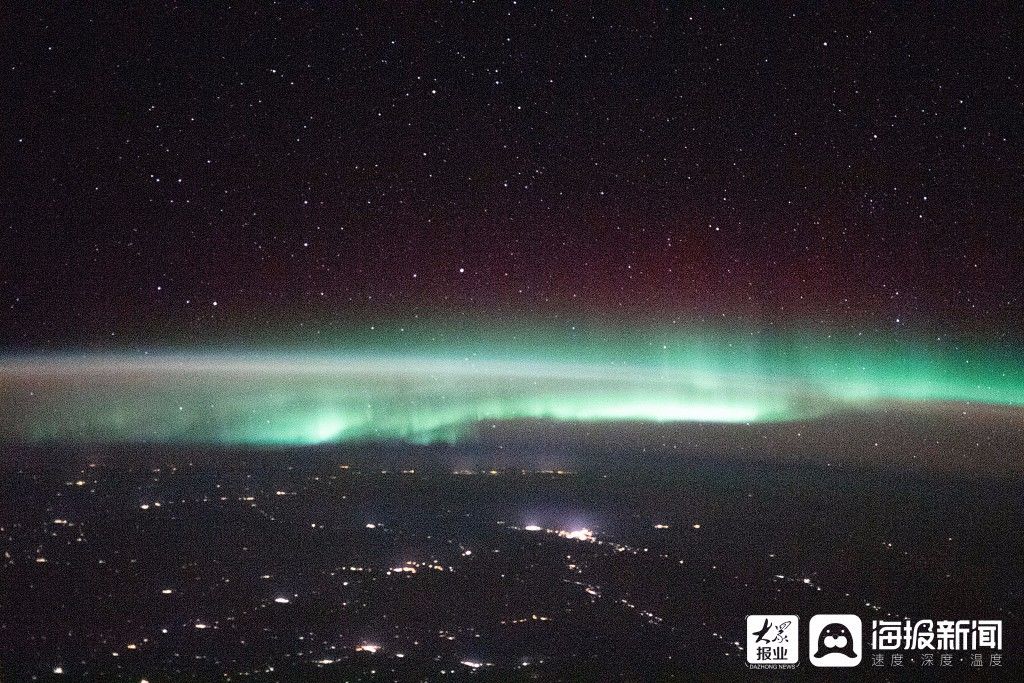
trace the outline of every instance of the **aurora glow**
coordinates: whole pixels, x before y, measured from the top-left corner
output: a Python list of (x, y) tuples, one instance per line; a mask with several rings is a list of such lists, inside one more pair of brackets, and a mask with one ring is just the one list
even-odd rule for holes
[(417, 350), (353, 350), (335, 355), (292, 353), (111, 354), (11, 357), (0, 366), (0, 429), (6, 440), (28, 443), (149, 443), (243, 445), (293, 445), (358, 441), (456, 442), (472, 439), (479, 426), (497, 421), (534, 420), (574, 423), (597, 422), (644, 423), (704, 422), (743, 425), (819, 418), (847, 410), (878, 410), (897, 402), (929, 407), (939, 402), (965, 402), (1024, 407), (1024, 373), (1015, 355), (959, 348), (949, 351), (922, 343), (903, 348), (892, 344), (816, 343), (805, 336), (769, 341), (736, 336), (707, 334), (640, 344), (608, 343), (570, 351), (565, 345), (519, 342), (516, 350), (488, 355), (478, 350), (446, 350), (424, 344)]

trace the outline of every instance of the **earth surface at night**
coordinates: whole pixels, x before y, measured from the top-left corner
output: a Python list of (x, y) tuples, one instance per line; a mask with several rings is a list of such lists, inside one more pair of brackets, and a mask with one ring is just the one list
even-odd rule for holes
[[(658, 452), (631, 459), (609, 450), (581, 450), (565, 447), (523, 448), (368, 445), (271, 450), (139, 448), (17, 449), (1, 476), (4, 586), (0, 608), (0, 654), (4, 679), (231, 680), (455, 680), (690, 679), (695, 673), (731, 677), (746, 673), (744, 615), (853, 613), (865, 620), (924, 616), (1003, 619), (1003, 659), (986, 674), (1019, 672), (1022, 569), (1017, 559), (1024, 495), (1021, 485), (974, 472), (895, 471), (879, 466), (714, 458)], [(958, 677), (971, 672), (966, 653), (950, 663)], [(903, 666), (920, 667), (910, 656)]]

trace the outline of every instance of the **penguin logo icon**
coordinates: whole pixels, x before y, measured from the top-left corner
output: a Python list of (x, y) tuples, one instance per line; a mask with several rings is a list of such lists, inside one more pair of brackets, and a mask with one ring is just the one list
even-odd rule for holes
[(862, 626), (860, 618), (855, 615), (816, 615), (810, 620), (809, 633), (810, 660), (813, 665), (821, 667), (849, 667), (858, 665), (862, 658)]
[(843, 623), (830, 623), (819, 633), (818, 648), (813, 657), (821, 657), (833, 653), (839, 653), (851, 658), (856, 657), (853, 647), (852, 637), (848, 628)]

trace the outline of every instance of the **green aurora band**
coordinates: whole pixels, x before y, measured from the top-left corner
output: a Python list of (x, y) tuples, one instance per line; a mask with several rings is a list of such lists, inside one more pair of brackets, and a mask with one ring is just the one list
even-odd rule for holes
[(187, 444), (285, 446), (335, 442), (402, 441), (420, 444), (472, 440), (482, 426), (498, 421), (535, 420), (575, 423), (599, 422), (644, 423), (709, 422), (741, 425), (815, 419), (845, 411), (882, 410), (897, 403), (928, 408), (945, 402), (1024, 407), (1024, 372), (1018, 352), (940, 343), (817, 339), (809, 335), (772, 336), (720, 332), (620, 337), (501, 337), (500, 343), (447, 344), (438, 336), (388, 345), (353, 342), (337, 353), (287, 352), (122, 353), (9, 356), (0, 363), (0, 439), (29, 444)]

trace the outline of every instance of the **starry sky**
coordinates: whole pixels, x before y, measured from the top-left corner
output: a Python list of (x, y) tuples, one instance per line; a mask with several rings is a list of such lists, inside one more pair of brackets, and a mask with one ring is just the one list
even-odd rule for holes
[(1003, 340), (1021, 319), (1022, 68), (1012, 31), (1023, 19), (1012, 4), (918, 6), (900, 3), (825, 9), (810, 5), (640, 3), (617, 5), (504, 2), (187, 4), (4, 6), (12, 40), (5, 52), (0, 327), (6, 349), (126, 348), (282, 337), (310, 345), (352, 325), (395, 332), (426, 318), (540, 321), (546, 325), (609, 324), (803, 326), (839, 334), (900, 335), (905, 328), (935, 338), (966, 332)]

